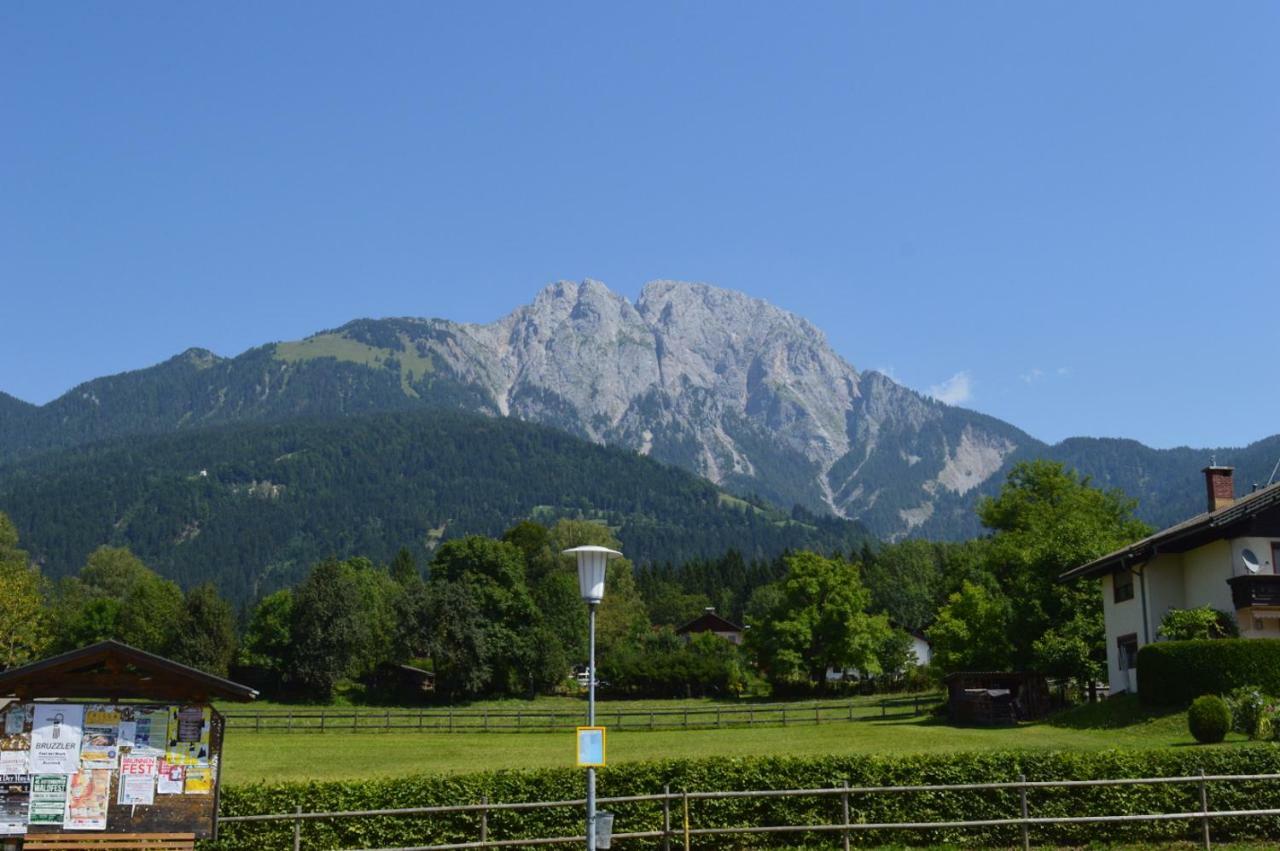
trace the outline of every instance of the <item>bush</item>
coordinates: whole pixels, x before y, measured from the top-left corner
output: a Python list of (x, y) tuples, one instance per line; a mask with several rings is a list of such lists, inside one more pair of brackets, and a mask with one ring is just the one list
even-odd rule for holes
[(1227, 733), (1231, 728), (1231, 712), (1226, 702), (1216, 695), (1203, 695), (1193, 702), (1188, 712), (1188, 726), (1193, 737), (1202, 744), (1211, 744), (1223, 741)]
[(1273, 726), (1272, 718), (1278, 708), (1276, 700), (1255, 686), (1244, 686), (1234, 690), (1227, 695), (1226, 700), (1232, 716), (1232, 729), (1247, 736), (1252, 740), (1261, 740), (1271, 737)]
[(1183, 640), (1237, 638), (1241, 635), (1235, 616), (1207, 605), (1201, 607), (1189, 609), (1170, 609), (1163, 617), (1159, 629), (1160, 638), (1168, 641)]
[[(1031, 781), (1229, 774), (1280, 773), (1280, 748), (1185, 748), (1136, 751), (1066, 752), (1021, 751), (887, 756), (721, 758), (624, 763), (599, 770), (599, 794), (617, 796), (700, 790), (832, 788), (846, 781), (855, 786), (1016, 782), (1022, 773)], [(493, 802), (569, 800), (582, 797), (583, 772), (569, 768), (440, 776), (417, 776), (334, 783), (229, 785), (222, 788), (221, 809), (223, 816), (293, 812), (296, 805), (312, 812), (479, 803), (483, 795)], [(479, 837), (479, 815), (475, 812), (418, 818), (375, 817), (307, 821), (302, 829), (306, 849), (378, 848), (476, 841)], [(1010, 818), (1019, 815), (1018, 792), (1008, 789), (926, 793), (856, 794), (850, 800), (858, 821), (883, 822)], [(1186, 812), (1200, 806), (1195, 783), (1115, 787), (1091, 786), (1032, 791), (1030, 805), (1036, 816)], [(692, 827), (835, 823), (842, 816), (840, 795), (816, 797), (754, 798), (690, 801)], [(972, 829), (853, 832), (850, 842), (859, 846), (944, 845), (967, 847), (1007, 847), (1016, 841), (1017, 827), (991, 826)], [(575, 806), (489, 813), (490, 839), (568, 836), (581, 832), (582, 808)], [(245, 851), (292, 846), (290, 823), (222, 823), (219, 842), (200, 844), (204, 851)], [(1223, 810), (1280, 808), (1280, 786), (1273, 781), (1237, 781), (1210, 784), (1212, 806)], [(1134, 822), (1107, 826), (1107, 840), (1119, 844), (1156, 844), (1196, 838), (1199, 822)], [(1280, 821), (1272, 817), (1216, 819), (1212, 832), (1216, 841), (1280, 839)], [(613, 803), (617, 832), (659, 829), (663, 821), (660, 802)], [(1045, 846), (1087, 845), (1099, 837), (1095, 824), (1033, 825), (1033, 843)], [(751, 838), (751, 848), (831, 847), (830, 833), (812, 837), (778, 834)], [(743, 836), (699, 836), (697, 848), (718, 851), (744, 847)], [(628, 841), (626, 848), (653, 851), (662, 847), (661, 839)], [(678, 832), (680, 801), (671, 806)]]
[(1159, 642), (1142, 646), (1137, 657), (1139, 695), (1143, 703), (1150, 705), (1186, 706), (1200, 694), (1224, 695), (1240, 686), (1255, 685), (1268, 694), (1280, 694), (1280, 639), (1221, 639)]

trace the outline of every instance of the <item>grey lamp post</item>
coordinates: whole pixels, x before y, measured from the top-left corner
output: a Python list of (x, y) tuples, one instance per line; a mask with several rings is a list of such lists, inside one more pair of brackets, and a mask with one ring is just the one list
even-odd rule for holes
[[(576, 555), (580, 594), (588, 606), (589, 615), (588, 726), (595, 726), (595, 704), (596, 670), (595, 649), (596, 611), (604, 595), (607, 563), (609, 559), (622, 556), (620, 552), (601, 546), (588, 545), (564, 550), (563, 555)], [(588, 851), (596, 851), (596, 818), (595, 767), (588, 767), (586, 799), (587, 814), (586, 835)]]

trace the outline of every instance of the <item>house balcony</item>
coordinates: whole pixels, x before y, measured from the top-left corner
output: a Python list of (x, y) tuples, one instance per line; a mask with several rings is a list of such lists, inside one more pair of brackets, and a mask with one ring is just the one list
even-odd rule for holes
[(1231, 588), (1234, 606), (1237, 611), (1252, 607), (1280, 607), (1280, 575), (1272, 574), (1257, 574), (1232, 577), (1227, 581)]

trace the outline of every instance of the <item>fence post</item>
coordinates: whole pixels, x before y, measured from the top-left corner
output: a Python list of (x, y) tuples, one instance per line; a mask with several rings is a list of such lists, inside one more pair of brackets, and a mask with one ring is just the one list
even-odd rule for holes
[(518, 730), (522, 729), (522, 721), (523, 715), (522, 710), (517, 710), (516, 718), (517, 722), (516, 726)]
[(669, 785), (664, 784), (663, 791), (663, 851), (670, 851), (670, 833), (671, 829), (670, 810), (670, 794)]
[(649, 717), (649, 729), (652, 730), (654, 729), (654, 712), (650, 710)]
[(1203, 847), (1207, 849), (1211, 848), (1208, 809), (1207, 787), (1205, 777), (1205, 772), (1201, 768), (1199, 787), (1201, 806), (1202, 811)]
[(683, 798), (683, 815), (684, 837), (684, 851), (690, 851), (691, 840), (690, 835), (689, 799), (687, 790), (682, 792)]
[(683, 726), (686, 731), (689, 727), (689, 712), (687, 706), (684, 710), (683, 722)]
[(487, 806), (489, 800), (487, 794), (482, 796), (481, 802), (483, 807), (481, 811), (480, 838), (481, 843), (486, 843), (488, 839), (488, 815)]
[(918, 716), (920, 713), (920, 704), (919, 695), (918, 693), (914, 695), (914, 715)]
[(260, 712), (255, 714), (255, 732), (261, 732), (261, 724), (262, 716)]
[(288, 715), (287, 732), (292, 732), (293, 726), (293, 711), (294, 710), (290, 709)]
[(849, 851), (850, 845), (850, 838), (848, 828), (850, 824), (850, 805), (848, 788), (849, 784), (847, 778), (841, 781), (844, 791), (842, 795), (843, 824), (846, 829), (842, 832), (843, 836), (843, 851)]
[(320, 717), (320, 731), (323, 732), (325, 731), (326, 721), (326, 711), (322, 709)]
[(783, 704), (782, 711), (782, 725), (786, 728), (788, 719), (787, 716), (787, 707)]
[(489, 729), (489, 712), (488, 708), (484, 708), (483, 719), (484, 730), (487, 732)]
[(850, 721), (854, 720), (854, 705), (851, 701), (848, 705), (848, 720)]
[(748, 709), (749, 719), (748, 726), (752, 727), (754, 723), (754, 707), (749, 707)]
[(1023, 774), (1018, 774), (1018, 782), (1022, 784), (1018, 788), (1018, 796), (1021, 803), (1021, 810), (1023, 810), (1023, 824), (1020, 825), (1023, 829), (1023, 851), (1029, 851), (1032, 846), (1032, 837), (1030, 837), (1030, 825), (1027, 824), (1027, 775)]
[(887, 714), (886, 700), (882, 698), (880, 702), (881, 707), (882, 711), (882, 718), (885, 718)]
[[(295, 817), (294, 821), (293, 842), (293, 851), (300, 851), (301, 845), (301, 830), (302, 822), (301, 817)], [(297, 805), (295, 809), (295, 815), (298, 816), (302, 813), (302, 805)]]
[(448, 728), (449, 732), (453, 732), (453, 710), (451, 706), (448, 709)]
[(716, 727), (718, 730), (721, 726), (721, 707), (717, 704), (716, 711)]
[(424, 720), (425, 710), (420, 708), (418, 715), (418, 729), (422, 730), (424, 724)]
[(385, 711), (384, 727), (388, 732), (391, 730), (390, 713), (389, 709)]
[(820, 724), (820, 704), (815, 703), (814, 712), (815, 710), (815, 725)]

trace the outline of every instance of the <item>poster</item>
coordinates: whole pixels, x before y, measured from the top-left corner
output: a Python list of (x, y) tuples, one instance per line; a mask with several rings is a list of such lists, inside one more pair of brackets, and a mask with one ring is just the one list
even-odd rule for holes
[(107, 816), (112, 772), (107, 769), (91, 769), (72, 775), (69, 779), (66, 801), (66, 810), (63, 825), (65, 830), (105, 830), (107, 825)]
[(122, 771), (119, 781), (118, 803), (122, 805), (154, 805), (156, 786), (156, 778), (154, 773), (146, 774), (127, 774)]
[(0, 775), (17, 775), (28, 774), (30, 769), (29, 757), (31, 738), (30, 734), (32, 713), (32, 705), (14, 703), (1, 713), (2, 721), (0, 725)]
[(4, 712), (3, 736), (7, 738), (29, 732), (31, 724), (33, 708), (31, 704), (13, 703)]
[(212, 767), (188, 766), (186, 772), (184, 793), (188, 795), (206, 795), (212, 793), (213, 783), (213, 771)]
[(118, 739), (121, 716), (118, 708), (110, 705), (98, 704), (89, 704), (85, 708), (80, 754), (80, 769), (113, 769), (117, 766), (119, 753)]
[(122, 749), (128, 748), (133, 756), (161, 757), (165, 752), (164, 747), (171, 709), (163, 706), (137, 706), (125, 708), (120, 727), (119, 745)]
[(34, 825), (62, 825), (63, 821), (68, 784), (68, 776), (59, 774), (43, 774), (32, 776), (30, 804), (30, 823)]
[(157, 761), (157, 793), (164, 795), (182, 795), (184, 790), (185, 767), (181, 765), (173, 765), (162, 759)]
[(31, 790), (31, 779), (29, 775), (18, 775), (6, 774), (0, 776), (0, 835), (26, 834), (28, 821)]
[(36, 704), (34, 711), (33, 731), (31, 735), (30, 770), (35, 774), (73, 774), (80, 770), (80, 752), (84, 706), (68, 704)]
[(192, 706), (172, 707), (169, 716), (168, 735), (165, 759), (172, 765), (189, 765), (208, 766), (210, 751), (209, 744), (211, 713), (208, 707)]

